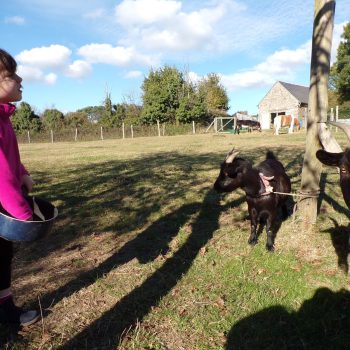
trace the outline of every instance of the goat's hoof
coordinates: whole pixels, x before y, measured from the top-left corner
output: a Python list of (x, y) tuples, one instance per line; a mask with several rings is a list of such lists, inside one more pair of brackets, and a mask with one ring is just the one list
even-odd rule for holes
[(266, 247), (267, 251), (272, 252), (274, 252), (275, 249), (273, 245), (266, 244)]
[(248, 244), (252, 245), (256, 245), (258, 242), (259, 241), (255, 238), (256, 239), (250, 239), (248, 240)]

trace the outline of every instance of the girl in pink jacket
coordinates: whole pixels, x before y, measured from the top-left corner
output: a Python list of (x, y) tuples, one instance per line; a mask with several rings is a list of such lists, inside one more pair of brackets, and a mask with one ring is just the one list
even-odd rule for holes
[[(17, 64), (13, 57), (4, 50), (0, 49), (0, 209), (4, 212), (20, 220), (31, 220), (33, 214), (31, 208), (23, 196), (22, 187), (25, 187), (29, 193), (32, 189), (34, 184), (25, 167), (21, 164), (17, 140), (10, 119), (16, 108), (11, 102), (20, 101), (22, 98), (21, 83), (23, 79), (16, 74)], [(0, 323), (15, 323), (23, 326), (27, 326), (35, 322), (39, 319), (39, 314), (36, 310), (25, 311), (14, 304), (11, 291), (11, 266), (13, 255), (13, 243), (0, 237)]]

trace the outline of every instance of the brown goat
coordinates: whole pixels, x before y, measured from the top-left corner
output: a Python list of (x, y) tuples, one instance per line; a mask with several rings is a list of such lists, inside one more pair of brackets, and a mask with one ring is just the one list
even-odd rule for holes
[(287, 195), (273, 193), (273, 191), (287, 193), (291, 192), (291, 182), (282, 164), (276, 158), (272, 152), (267, 152), (265, 160), (255, 167), (250, 161), (245, 159), (236, 157), (238, 152), (231, 151), (221, 165), (220, 173), (214, 185), (215, 190), (219, 192), (231, 192), (238, 188), (243, 189), (246, 195), (246, 199), (251, 222), (251, 232), (248, 243), (252, 245), (256, 244), (258, 240), (257, 231), (258, 224), (263, 220), (266, 222), (266, 228), (267, 238), (266, 249), (270, 251), (274, 250), (275, 232), (272, 230), (276, 220), (278, 209), (282, 208), (284, 216), (288, 215), (286, 204)]

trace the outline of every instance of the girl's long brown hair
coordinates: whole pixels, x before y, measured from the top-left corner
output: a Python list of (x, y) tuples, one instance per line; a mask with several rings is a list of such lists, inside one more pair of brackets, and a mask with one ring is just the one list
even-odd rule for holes
[(12, 74), (16, 72), (17, 66), (17, 64), (14, 58), (6, 51), (0, 48), (0, 71), (4, 71), (5, 70)]

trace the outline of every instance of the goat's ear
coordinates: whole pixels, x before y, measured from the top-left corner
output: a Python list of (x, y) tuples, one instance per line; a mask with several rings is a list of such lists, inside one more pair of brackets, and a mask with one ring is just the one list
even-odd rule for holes
[(328, 152), (324, 150), (319, 150), (316, 152), (316, 156), (320, 162), (326, 165), (331, 166), (338, 166), (339, 164), (340, 159), (343, 157), (344, 153), (345, 152), (335, 153)]
[(237, 174), (245, 174), (248, 170), (248, 166), (245, 164), (240, 165), (239, 168), (238, 166), (236, 170)]

